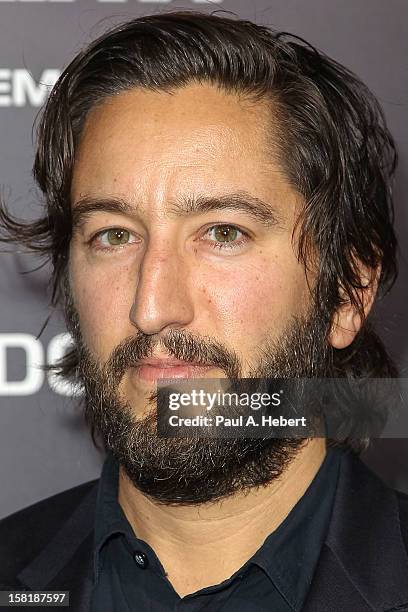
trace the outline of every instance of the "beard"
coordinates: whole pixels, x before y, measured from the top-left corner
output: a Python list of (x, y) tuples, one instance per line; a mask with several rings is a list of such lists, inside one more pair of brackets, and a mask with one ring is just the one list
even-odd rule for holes
[[(265, 486), (281, 476), (305, 443), (305, 439), (250, 438), (166, 438), (157, 436), (157, 394), (153, 393), (148, 401), (149, 410), (137, 419), (130, 404), (120, 396), (119, 387), (125, 373), (140, 360), (149, 357), (156, 348), (165, 349), (170, 356), (180, 360), (212, 365), (222, 370), (229, 379), (241, 379), (244, 368), (237, 353), (210, 337), (200, 337), (185, 330), (170, 330), (165, 336), (147, 335), (140, 331), (125, 339), (114, 349), (106, 362), (101, 363), (93, 356), (83, 340), (78, 313), (69, 292), (66, 304), (66, 320), (73, 339), (77, 365), (77, 374), (84, 391), (86, 421), (94, 435), (101, 439), (106, 451), (111, 452), (121, 465), (126, 476), (135, 487), (156, 502), (174, 505), (196, 505), (214, 501), (258, 487)], [(295, 317), (276, 340), (269, 333), (245, 374), (245, 378), (308, 378), (329, 376), (331, 362), (331, 352), (327, 339), (330, 322), (329, 317), (314, 307), (306, 317)]]

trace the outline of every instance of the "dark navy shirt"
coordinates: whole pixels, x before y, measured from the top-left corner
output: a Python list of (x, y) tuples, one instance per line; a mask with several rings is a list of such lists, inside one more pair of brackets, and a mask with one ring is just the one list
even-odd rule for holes
[(99, 485), (96, 514), (94, 563), (95, 581), (92, 603), (92, 612), (196, 612), (200, 611), (217, 612), (300, 612), (306, 598), (328, 528), (333, 503), (342, 451), (338, 449), (329, 449), (322, 466), (304, 495), (277, 529), (269, 535), (258, 551), (237, 571), (229, 579), (181, 598), (176, 592), (166, 576), (166, 572), (154, 551), (147, 543), (137, 538), (118, 502), (118, 462), (111, 456), (107, 456)]

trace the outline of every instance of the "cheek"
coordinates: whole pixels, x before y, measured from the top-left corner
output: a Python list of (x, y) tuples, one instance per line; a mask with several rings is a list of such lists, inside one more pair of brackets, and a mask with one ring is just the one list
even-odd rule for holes
[(103, 359), (107, 359), (113, 348), (126, 337), (135, 333), (129, 319), (129, 315), (133, 300), (132, 287), (129, 281), (129, 271), (126, 266), (115, 270), (115, 274), (109, 274), (106, 269), (98, 270), (94, 268), (90, 272), (83, 263), (74, 260), (71, 265), (70, 272), (70, 278), (74, 301), (79, 315), (82, 334), (86, 344), (94, 354)]
[(205, 299), (209, 328), (214, 329), (220, 338), (225, 338), (225, 342), (240, 352), (241, 348), (256, 346), (267, 332), (278, 337), (280, 333), (289, 323), (293, 315), (299, 315), (305, 312), (308, 302), (308, 291), (303, 268), (291, 260), (290, 264), (272, 256), (261, 258), (254, 264), (243, 263), (239, 266), (210, 274), (201, 279), (203, 292)]

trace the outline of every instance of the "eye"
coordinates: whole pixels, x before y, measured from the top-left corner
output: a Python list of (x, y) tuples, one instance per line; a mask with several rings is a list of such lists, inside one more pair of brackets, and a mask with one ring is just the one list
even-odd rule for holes
[(132, 243), (137, 242), (137, 238), (129, 231), (123, 228), (111, 228), (109, 229), (103, 230), (94, 235), (91, 239), (91, 244), (100, 249), (113, 249), (125, 246)]
[(209, 227), (205, 235), (210, 237), (209, 238), (208, 242), (212, 243), (210, 247), (223, 249), (230, 248), (236, 248), (248, 241), (248, 235), (244, 231), (233, 225), (225, 224), (219, 224)]

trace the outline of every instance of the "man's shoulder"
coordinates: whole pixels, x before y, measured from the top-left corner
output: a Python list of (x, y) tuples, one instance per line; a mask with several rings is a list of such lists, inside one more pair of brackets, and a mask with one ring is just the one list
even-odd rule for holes
[(0, 584), (13, 580), (17, 573), (27, 565), (32, 559), (36, 558), (66, 523), (80, 505), (97, 486), (98, 480), (93, 480), (61, 492), (22, 509), (0, 520)]
[[(98, 480), (94, 480), (64, 491), (21, 510), (0, 521), (0, 588), (18, 588), (20, 582), (29, 586), (35, 583), (39, 575), (43, 584), (49, 584), (52, 576), (63, 567), (76, 567), (85, 556), (88, 565), (91, 548), (91, 534), (94, 523)], [(343, 569), (364, 588), (365, 583), (372, 585), (372, 579), (364, 575), (366, 567), (369, 575), (381, 566), (381, 574), (387, 574), (383, 581), (389, 582), (387, 568), (392, 567), (395, 575), (395, 560), (406, 568), (402, 571), (401, 584), (406, 582), (407, 575), (408, 525), (408, 495), (388, 488), (358, 458), (346, 457), (338, 487), (337, 497), (331, 522), (332, 537), (329, 544), (336, 553), (336, 558), (343, 558)], [(364, 553), (366, 559), (363, 564), (353, 562)], [(379, 542), (381, 546), (367, 546), (368, 541)], [(376, 598), (367, 586), (367, 595)], [(27, 580), (27, 567), (31, 578)], [(86, 568), (81, 568), (81, 577)]]
[(408, 496), (389, 487), (352, 452), (344, 452), (340, 467), (337, 489), (327, 536), (313, 581), (306, 608), (307, 612), (319, 610), (375, 610), (382, 611), (401, 610), (408, 611)]
[[(400, 530), (405, 547), (408, 552), (408, 493), (393, 488), (388, 484), (359, 457), (352, 454), (348, 457), (353, 479), (347, 479), (346, 482), (350, 497), (348, 501), (355, 500), (362, 503), (365, 511), (369, 511), (369, 515), (372, 517), (376, 515), (381, 511), (390, 512), (394, 507), (398, 520)], [(382, 503), (385, 499), (389, 502), (386, 506), (382, 507)], [(384, 528), (388, 524), (385, 520), (381, 525)], [(360, 493), (356, 496), (357, 491)]]
[(405, 546), (408, 552), (408, 494), (397, 491), (395, 491), (398, 501), (401, 530)]

